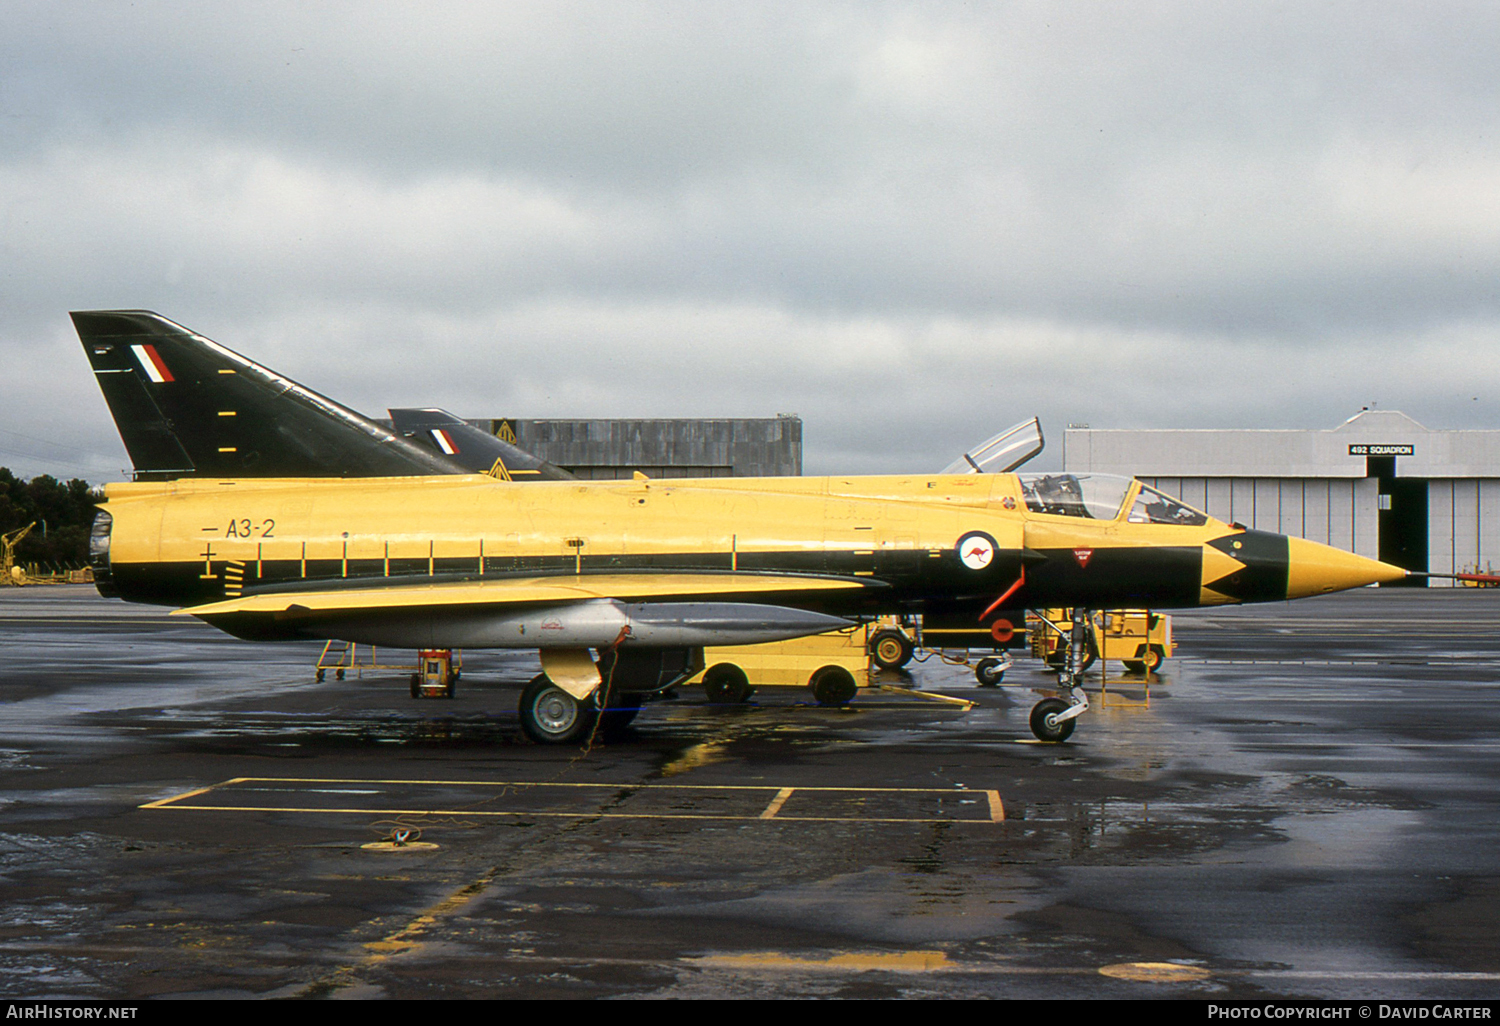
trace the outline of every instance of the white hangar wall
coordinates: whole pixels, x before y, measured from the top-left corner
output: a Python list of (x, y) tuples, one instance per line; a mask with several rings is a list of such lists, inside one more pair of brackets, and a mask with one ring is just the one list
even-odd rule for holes
[(1468, 479), (1436, 479), (1428, 482), (1430, 527), (1429, 534), (1430, 571), (1435, 572), (1460, 572), (1466, 569), (1478, 569), (1483, 572), (1500, 567), (1500, 477)]
[(1220, 519), (1325, 543), (1363, 555), (1441, 574), (1500, 566), (1500, 430), (1431, 430), (1398, 411), (1364, 411), (1331, 430), (1101, 430), (1069, 427), (1064, 438), (1064, 469), (1132, 475)]
[(1137, 475), (1141, 480), (1219, 519), (1257, 529), (1305, 538), (1378, 559), (1378, 483), (1375, 479), (1335, 480), (1314, 478), (1158, 477)]

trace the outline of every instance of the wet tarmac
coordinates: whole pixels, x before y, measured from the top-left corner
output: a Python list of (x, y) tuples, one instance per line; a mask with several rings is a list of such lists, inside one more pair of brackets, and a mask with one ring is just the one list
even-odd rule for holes
[[(1110, 681), (1067, 745), (1035, 744), (1025, 721), (1047, 678), (1023, 658), (998, 690), (977, 688), (968, 670), (931, 660), (889, 680), (978, 701), (971, 711), (894, 694), (864, 695), (848, 710), (818, 709), (802, 691), (763, 689), (748, 707), (710, 707), (696, 688), (646, 709), (627, 736), (587, 751), (527, 743), (514, 715), (518, 689), (538, 670), (534, 655), (468, 653), (457, 698), (412, 700), (400, 672), (313, 681), (318, 645), (250, 645), (159, 610), (104, 600), (81, 586), (0, 590), (0, 989), (7, 997), (748, 997), (752, 996), (1485, 998), (1500, 994), (1500, 592), (1373, 590), (1295, 603), (1178, 614), (1179, 653), (1156, 678)], [(396, 826), (421, 832), (401, 850), (366, 849)]]

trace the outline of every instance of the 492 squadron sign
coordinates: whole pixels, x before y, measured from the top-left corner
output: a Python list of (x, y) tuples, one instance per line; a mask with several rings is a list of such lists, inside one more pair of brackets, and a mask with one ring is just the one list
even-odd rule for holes
[(1409, 456), (1414, 455), (1414, 444), (1388, 444), (1350, 443), (1348, 447), (1348, 455), (1355, 456)]

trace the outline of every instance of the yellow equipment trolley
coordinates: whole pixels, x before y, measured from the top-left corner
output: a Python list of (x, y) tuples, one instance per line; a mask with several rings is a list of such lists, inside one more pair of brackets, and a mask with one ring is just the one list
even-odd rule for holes
[[(1080, 670), (1088, 667), (1101, 656), (1122, 662), (1127, 670), (1138, 673), (1154, 672), (1174, 651), (1170, 616), (1142, 609), (1095, 611), (1090, 627), (1084, 663)], [(1051, 665), (1061, 663), (1066, 656), (1068, 637), (1072, 629), (1071, 611), (1066, 609), (1046, 609), (1031, 625), (1030, 637), (1032, 654)]]
[(745, 702), (758, 686), (807, 686), (820, 706), (842, 706), (854, 698), (859, 688), (871, 685), (868, 649), (870, 627), (860, 626), (851, 629), (773, 643), (739, 646), (711, 647), (704, 649), (705, 669), (686, 683), (701, 683), (710, 702), (717, 704), (735, 704)]

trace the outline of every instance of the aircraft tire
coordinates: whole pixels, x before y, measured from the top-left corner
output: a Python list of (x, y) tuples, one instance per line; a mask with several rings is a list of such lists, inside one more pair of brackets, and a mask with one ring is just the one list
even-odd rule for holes
[(601, 726), (607, 731), (622, 730), (630, 725), (637, 717), (642, 709), (637, 706), (622, 708), (612, 708), (600, 714), (603, 718)]
[(745, 703), (754, 692), (745, 673), (740, 667), (728, 663), (712, 666), (704, 676), (705, 695), (713, 705), (729, 705)]
[(873, 661), (881, 668), (894, 670), (904, 667), (911, 659), (914, 651), (912, 643), (903, 633), (893, 630), (883, 630), (876, 633), (870, 640), (870, 650)]
[(413, 699), (421, 698), (421, 679), (419, 674), (413, 673), (410, 677), (410, 694)]
[(634, 693), (617, 696), (621, 706), (614, 706), (598, 714), (599, 718), (599, 732), (607, 738), (616, 738), (625, 733), (639, 714), (645, 697)]
[(1042, 700), (1033, 708), (1030, 715), (1030, 727), (1033, 733), (1039, 740), (1050, 743), (1055, 743), (1067, 740), (1074, 730), (1075, 720), (1070, 719), (1051, 726), (1047, 722), (1047, 717), (1055, 715), (1068, 709), (1070, 704), (1060, 699), (1051, 698)]
[(1143, 674), (1152, 673), (1159, 669), (1164, 660), (1164, 653), (1160, 646), (1143, 647), (1138, 659), (1122, 660), (1124, 666), (1129, 672)]
[(519, 705), (519, 715), (523, 731), (536, 742), (547, 744), (562, 744), (585, 738), (592, 729), (597, 712), (591, 701), (580, 702), (554, 684), (543, 674), (539, 674), (523, 689)]
[(975, 666), (975, 676), (979, 685), (985, 687), (996, 687), (1002, 682), (1005, 671), (1002, 662), (995, 658), (983, 658)]
[(858, 687), (854, 677), (849, 671), (839, 666), (825, 666), (814, 673), (810, 681), (810, 685), (817, 703), (822, 706), (833, 707), (843, 706), (855, 697)]

